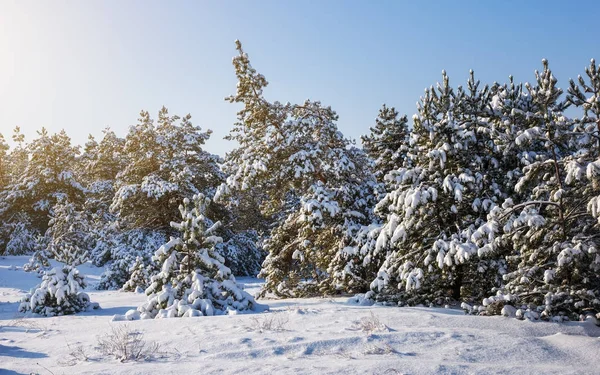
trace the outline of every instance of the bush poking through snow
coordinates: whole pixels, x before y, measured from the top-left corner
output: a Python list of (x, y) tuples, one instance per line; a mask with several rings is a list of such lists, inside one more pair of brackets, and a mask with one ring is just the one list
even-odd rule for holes
[(364, 352), (362, 352), (366, 355), (380, 355), (397, 354), (397, 351), (392, 347), (388, 344), (384, 344), (382, 345), (371, 345), (365, 348)]
[(362, 331), (370, 334), (374, 332), (388, 332), (389, 328), (383, 323), (379, 319), (376, 315), (371, 312), (369, 316), (363, 317), (360, 320), (354, 321), (350, 329), (351, 330)]
[(132, 330), (126, 325), (121, 326), (113, 326), (110, 332), (98, 338), (98, 344), (97, 348), (103, 355), (112, 356), (122, 362), (131, 361), (151, 360), (157, 353), (160, 347), (158, 343), (154, 342), (147, 342), (144, 338), (144, 333)]
[(82, 344), (72, 345), (66, 342), (67, 347), (69, 351), (68, 356), (59, 362), (59, 364), (67, 366), (74, 366), (81, 362), (86, 362), (90, 360), (90, 358)]
[(88, 295), (82, 291), (86, 286), (84, 278), (75, 267), (67, 266), (63, 266), (62, 269), (56, 268), (44, 272), (42, 279), (42, 283), (28, 293), (23, 299), (19, 307), (19, 312), (31, 314), (36, 314), (44, 316), (55, 316), (73, 314), (91, 309), (95, 309), (99, 307), (97, 303), (91, 303)]
[(276, 313), (274, 314), (268, 314), (262, 318), (256, 317), (251, 318), (252, 324), (251, 330), (256, 331), (262, 333), (266, 331), (277, 332), (285, 331), (289, 321), (289, 317), (282, 313)]

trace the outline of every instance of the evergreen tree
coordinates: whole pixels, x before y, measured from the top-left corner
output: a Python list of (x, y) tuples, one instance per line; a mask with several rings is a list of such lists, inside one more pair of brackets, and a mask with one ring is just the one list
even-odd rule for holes
[(86, 262), (89, 258), (89, 252), (92, 242), (92, 235), (88, 217), (86, 213), (76, 208), (74, 204), (61, 198), (53, 208), (46, 236), (48, 240), (47, 254), (54, 259), (71, 266), (75, 267)]
[(3, 135), (0, 133), (0, 191), (4, 189), (6, 185), (10, 182), (10, 164), (8, 154), (9, 147), (5, 140)]
[(86, 286), (84, 278), (75, 267), (68, 266), (64, 266), (61, 268), (55, 268), (43, 273), (42, 283), (28, 293), (23, 299), (19, 307), (19, 312), (44, 316), (56, 316), (67, 315), (99, 308), (99, 304), (90, 302), (89, 296), (82, 291)]
[[(78, 147), (72, 146), (69, 138), (64, 131), (50, 136), (46, 130), (42, 128), (38, 138), (28, 145), (26, 151), (22, 149), (20, 144), (11, 154), (11, 160), (14, 155), (14, 164), (24, 163), (28, 153), (30, 157), (24, 170), (14, 171), (18, 176), (13, 175), (12, 181), (0, 195), (0, 218), (5, 226), (26, 216), (26, 222), (30, 223), (29, 233), (44, 233), (48, 227), (49, 216), (53, 207), (59, 199), (63, 198), (75, 203), (82, 202), (86, 190), (78, 181), (74, 171)], [(19, 142), (23, 142), (23, 137), (16, 128), (15, 139)], [(8, 243), (12, 235), (9, 232), (8, 237), (3, 238), (4, 243)]]
[[(142, 261), (146, 272), (150, 275), (158, 272), (160, 266), (153, 263), (152, 258), (157, 248), (161, 246), (167, 239), (163, 233), (148, 229), (142, 229), (124, 230), (116, 227), (114, 231), (107, 231), (107, 236), (103, 242), (106, 250), (105, 254), (99, 252), (95, 255), (102, 255), (106, 259), (91, 259), (95, 263), (105, 263), (105, 269), (97, 286), (98, 289), (121, 289), (132, 277), (132, 273), (138, 258)], [(140, 286), (145, 289), (149, 284), (149, 277)]]
[[(362, 200), (344, 200), (351, 196), (345, 189), (361, 195), (365, 192), (361, 189), (372, 177), (364, 164), (359, 162), (358, 153), (350, 148), (350, 142), (339, 132), (335, 123), (338, 115), (329, 107), (324, 107), (318, 102), (307, 101), (301, 105), (284, 104), (266, 101), (262, 91), (268, 84), (264, 76), (260, 74), (251, 66), (248, 56), (243, 50), (240, 41), (235, 41), (238, 54), (233, 61), (238, 82), (236, 94), (226, 98), (230, 102), (243, 104), (243, 108), (238, 112), (238, 119), (228, 139), (237, 141), (240, 147), (227, 154), (223, 169), (228, 174), (227, 183), (220, 186), (215, 199), (233, 195), (240, 190), (259, 189), (263, 194), (262, 209), (263, 215), (274, 218), (273, 229), (265, 243), (265, 248), (269, 253), (260, 274), (267, 279), (262, 295), (270, 292), (283, 296), (301, 295), (321, 293), (333, 287), (328, 271), (329, 265), (342, 248), (345, 240), (361, 220), (367, 222), (367, 204), (355, 210)], [(312, 202), (316, 202), (325, 197), (329, 197), (327, 202), (323, 202), (328, 207), (338, 207), (334, 212), (334, 223), (330, 226), (305, 220), (312, 215)], [(315, 242), (309, 248), (305, 246), (310, 242)]]
[(218, 314), (233, 310), (241, 310), (254, 309), (256, 306), (253, 298), (238, 287), (233, 276), (228, 268), (223, 265), (224, 259), (216, 253), (215, 245), (223, 240), (214, 234), (220, 223), (215, 223), (209, 227), (205, 226), (208, 220), (204, 215), (211, 200), (201, 195), (196, 195), (192, 201), (186, 198), (180, 208), (181, 222), (171, 222), (172, 227), (180, 233), (180, 237), (173, 237), (157, 250), (153, 259), (156, 263), (162, 265), (160, 271), (151, 277), (151, 285), (145, 290), (149, 301), (138, 309), (142, 314), (142, 318), (186, 317)]
[(471, 73), (466, 91), (460, 86), (456, 92), (450, 86), (448, 77), (444, 71), (442, 84), (427, 90), (421, 100), (410, 137), (410, 145), (404, 167), (391, 174), (394, 189), (377, 204), (376, 211), (385, 218), (383, 226), (374, 228), (378, 234), (377, 240), (367, 237), (374, 248), (368, 258), (380, 258), (385, 253), (385, 261), (371, 287), (377, 299), (397, 301), (401, 303), (443, 303), (482, 292), (482, 280), (486, 279), (487, 268), (476, 260), (477, 248), (470, 240), (471, 235), (497, 200), (504, 196), (490, 170), (498, 167), (487, 125), (490, 114), (488, 110), (489, 90), (487, 86), (481, 88)]
[(96, 182), (109, 181), (114, 181), (118, 173), (124, 168), (127, 163), (127, 157), (121, 153), (125, 145), (125, 140), (116, 136), (116, 135), (109, 127), (103, 130), (103, 138), (99, 143), (90, 135), (84, 149), (84, 151), (80, 157), (80, 162), (82, 179), (86, 184), (90, 185)]
[(19, 175), (16, 181), (8, 186), (4, 194), (3, 205), (0, 209), (0, 216), (9, 218), (15, 212), (23, 212), (29, 214), (33, 227), (43, 233), (48, 228), (48, 216), (51, 209), (60, 197), (65, 197), (71, 201), (78, 202), (82, 200), (86, 189), (77, 180), (73, 169), (78, 152), (78, 148), (71, 145), (70, 139), (64, 131), (50, 136), (44, 128), (38, 132), (39, 136), (28, 145), (28, 151), (31, 156), (26, 168)]
[(33, 251), (37, 246), (36, 242), (39, 234), (31, 228), (31, 224), (27, 215), (22, 213), (20, 214), (17, 213), (10, 222), (5, 222), (0, 225), (0, 239), (7, 242), (0, 242), (0, 255), (25, 255)]
[[(563, 90), (557, 87), (557, 81), (544, 59), (542, 72), (536, 72), (536, 86), (526, 84), (531, 100), (531, 107), (528, 112), (512, 110), (521, 124), (515, 138), (515, 147), (519, 148), (522, 174), (515, 186), (515, 193), (500, 206), (496, 207), (490, 214), (488, 223), (481, 227), (475, 238), (486, 251), (510, 250), (507, 258), (509, 269), (504, 278), (505, 284), (496, 295), (486, 301), (486, 305), (503, 304), (524, 305), (531, 310), (550, 316), (570, 312), (575, 314), (588, 309), (598, 309), (597, 302), (599, 280), (597, 276), (600, 260), (596, 255), (597, 224), (594, 219), (592, 210), (584, 211), (594, 193), (593, 172), (593, 164), (596, 142), (592, 135), (598, 130), (588, 122), (588, 110), (581, 121), (575, 122), (563, 115), (567, 104), (559, 100)], [(572, 82), (569, 95), (570, 102), (583, 107), (583, 92)], [(594, 68), (588, 69), (592, 87), (594, 84)], [(592, 88), (580, 79), (584, 92)]]
[(374, 173), (378, 182), (383, 182), (386, 174), (403, 166), (408, 148), (408, 137), (409, 133), (406, 116), (399, 117), (398, 113), (394, 107), (388, 107), (384, 104), (382, 108), (379, 110), (379, 114), (375, 121), (375, 126), (370, 128), (371, 134), (361, 137), (364, 149), (367, 154), (374, 162)]
[(140, 292), (147, 288), (149, 284), (150, 278), (147, 265), (143, 258), (138, 256), (135, 261), (134, 265), (130, 268), (131, 274), (129, 279), (123, 286), (121, 290), (129, 292), (140, 291)]
[(17, 126), (14, 130), (12, 137), (15, 147), (11, 151), (9, 155), (10, 164), (8, 166), (9, 173), (10, 179), (10, 183), (14, 183), (18, 181), (21, 175), (26, 168), (29, 160), (29, 152), (27, 149), (24, 136), (21, 132), (19, 127)]
[[(163, 230), (169, 230), (169, 223), (177, 217), (177, 204), (185, 197), (200, 193), (211, 194), (223, 178), (218, 165), (219, 158), (203, 150), (202, 146), (210, 136), (211, 131), (202, 132), (200, 127), (194, 126), (189, 115), (183, 117), (169, 116), (167, 109), (163, 107), (159, 112), (157, 124), (151, 119), (148, 112), (142, 111), (138, 124), (131, 127), (125, 141), (124, 156), (128, 162), (123, 170), (116, 177), (116, 192), (110, 209), (119, 216), (119, 220), (128, 228), (151, 228)], [(180, 125), (175, 123), (181, 119)]]
[(124, 167), (127, 161), (122, 152), (125, 143), (124, 139), (117, 137), (114, 132), (107, 128), (102, 139), (98, 144), (91, 135), (80, 159), (81, 177), (87, 187), (86, 201), (83, 208), (89, 217), (91, 246), (90, 250), (90, 257), (95, 266), (102, 266), (111, 259), (112, 250), (116, 245), (113, 241), (118, 237), (117, 216), (109, 211), (115, 192), (115, 180), (117, 175)]

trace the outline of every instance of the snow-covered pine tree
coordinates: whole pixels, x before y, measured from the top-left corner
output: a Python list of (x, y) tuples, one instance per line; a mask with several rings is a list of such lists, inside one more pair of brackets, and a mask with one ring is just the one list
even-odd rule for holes
[(29, 152), (27, 149), (24, 136), (21, 132), (20, 127), (16, 126), (13, 132), (12, 138), (14, 146), (9, 155), (10, 164), (9, 167), (10, 183), (15, 183), (19, 179), (21, 174), (26, 168), (29, 161)]
[[(526, 84), (531, 100), (531, 107), (528, 112), (512, 110), (519, 125), (515, 140), (515, 146), (518, 150), (522, 171), (513, 195), (489, 214), (488, 223), (479, 229), (474, 238), (484, 252), (507, 248), (512, 250), (507, 257), (508, 273), (504, 276), (505, 286), (495, 295), (483, 302), (490, 307), (487, 312), (497, 312), (493, 305), (510, 304), (529, 309), (546, 316), (572, 313), (573, 318), (586, 309), (598, 309), (598, 281), (597, 272), (600, 267), (600, 260), (595, 254), (597, 246), (594, 239), (599, 233), (592, 212), (585, 210), (594, 189), (593, 183), (587, 179), (587, 170), (593, 171), (592, 161), (598, 157), (589, 153), (596, 145), (592, 135), (596, 126), (583, 125), (588, 117), (588, 112), (578, 124), (564, 115), (565, 103), (559, 100), (562, 92), (545, 59), (542, 72), (536, 72), (536, 86)], [(569, 101), (583, 107), (581, 91), (572, 83)]]
[[(9, 183), (11, 178), (10, 173), (10, 164), (8, 152), (9, 147), (1, 133), (0, 136), (0, 194)], [(26, 228), (22, 228), (24, 223), (16, 222), (0, 224), (0, 255), (5, 254), (13, 254), (13, 251), (8, 249), (8, 243), (12, 240), (11, 238), (15, 230), (15, 226), (17, 226), (17, 232), (20, 232), (19, 229), (23, 229), (27, 230)], [(21, 251), (16, 252), (20, 253)]]
[(16, 212), (23, 212), (29, 215), (33, 228), (41, 233), (45, 232), (48, 226), (48, 215), (59, 197), (66, 197), (69, 201), (78, 202), (82, 200), (86, 189), (77, 180), (74, 170), (76, 163), (76, 157), (79, 151), (77, 146), (72, 146), (69, 138), (64, 131), (50, 136), (44, 128), (38, 132), (39, 137), (31, 142), (27, 147), (30, 155), (30, 159), (25, 170), (21, 171), (13, 183), (9, 184), (2, 195), (0, 210), (0, 217), (9, 222), (11, 217)]
[(138, 308), (142, 318), (188, 317), (221, 314), (231, 311), (251, 310), (257, 307), (253, 297), (239, 287), (229, 269), (223, 265), (224, 259), (215, 251), (215, 244), (221, 242), (221, 238), (213, 235), (220, 223), (214, 223), (211, 227), (206, 227), (207, 219), (204, 214), (211, 200), (200, 194), (193, 197), (192, 201), (186, 198), (180, 208), (181, 221), (171, 223), (173, 228), (180, 232), (180, 237), (173, 237), (156, 251), (153, 261), (162, 265), (160, 271), (151, 277), (151, 285), (145, 290), (149, 300)]
[[(24, 147), (24, 135), (20, 132), (20, 128), (16, 126), (12, 138), (15, 146), (11, 152), (7, 154), (8, 146), (3, 140), (0, 143), (7, 146), (0, 146), (0, 149), (4, 150), (2, 160), (2, 183), (0, 183), (0, 212), (4, 210), (6, 214), (2, 218), (0, 225), (0, 254), (25, 254), (32, 251), (35, 244), (27, 239), (37, 235), (36, 231), (32, 228), (30, 220), (28, 215), (22, 212), (11, 212), (5, 199), (8, 194), (6, 191), (9, 184), (17, 181), (16, 174), (20, 174), (27, 164), (28, 154)], [(16, 244), (18, 246), (9, 246), (10, 243)]]
[(19, 312), (44, 316), (54, 316), (67, 315), (98, 308), (98, 304), (90, 302), (90, 297), (82, 291), (86, 286), (84, 278), (75, 267), (67, 266), (60, 268), (55, 268), (43, 273), (42, 283), (32, 290), (23, 298), (19, 307)]
[(0, 191), (4, 189), (6, 185), (10, 182), (10, 166), (9, 157), (8, 150), (9, 152), (9, 147), (5, 140), (4, 136), (0, 133)]
[[(151, 274), (158, 272), (160, 266), (153, 263), (152, 258), (157, 248), (164, 244), (167, 239), (164, 234), (158, 231), (147, 229), (143, 229), (123, 230), (118, 228), (114, 233), (109, 232), (110, 236), (106, 238), (105, 243), (108, 251), (107, 258), (111, 260), (105, 265), (105, 270), (97, 287), (99, 289), (121, 289), (132, 276), (137, 259), (141, 258), (146, 273)], [(149, 278), (141, 286), (145, 289), (149, 284)]]
[[(339, 132), (335, 123), (338, 115), (329, 107), (324, 107), (318, 102), (307, 101), (301, 105), (284, 104), (267, 101), (263, 95), (263, 90), (269, 82), (251, 66), (248, 56), (243, 50), (240, 42), (236, 41), (238, 56), (234, 57), (233, 63), (238, 81), (236, 94), (225, 99), (231, 102), (244, 104), (228, 139), (237, 141), (240, 147), (227, 154), (223, 169), (228, 175), (227, 182), (220, 187), (214, 199), (233, 195), (239, 190), (258, 189), (265, 195), (261, 207), (264, 215), (274, 217), (273, 230), (264, 243), (269, 253), (260, 274), (267, 279), (262, 295), (269, 292), (282, 296), (302, 295), (320, 293), (333, 287), (327, 271), (332, 260), (341, 249), (348, 233), (356, 227), (355, 222), (368, 221), (364, 210), (368, 211), (367, 204), (349, 214), (356, 201), (341, 201), (350, 194), (343, 194), (341, 190), (362, 191), (355, 183), (363, 185), (373, 177), (364, 170), (366, 163), (358, 163), (356, 159), (357, 152), (350, 149), (350, 142)], [(313, 223), (307, 218), (319, 216), (322, 208), (326, 223)], [(326, 215), (324, 211), (335, 206), (339, 207)]]
[[(332, 248), (332, 259), (327, 270), (330, 279), (328, 292), (334, 291), (352, 293), (362, 293), (369, 289), (370, 282), (374, 279), (381, 264), (380, 259), (369, 258), (369, 254), (360, 250), (360, 246), (356, 246), (356, 238), (368, 227), (380, 222), (374, 213), (374, 208), (378, 199), (377, 193), (380, 186), (376, 181), (370, 169), (365, 168), (359, 173), (352, 172), (345, 175), (333, 190), (337, 201), (341, 206), (340, 214), (336, 220), (331, 226), (338, 235), (337, 242)], [(361, 149), (352, 148), (347, 151), (352, 154), (351, 158), (356, 165), (368, 166), (368, 158)]]
[(237, 276), (255, 276), (259, 273), (266, 254), (262, 247), (262, 243), (269, 230), (269, 224), (273, 221), (263, 215), (260, 208), (264, 200), (264, 196), (259, 189), (255, 188), (229, 194), (226, 199), (222, 199), (217, 203), (212, 205), (210, 215), (223, 223), (219, 229), (218, 235), (223, 238), (223, 242), (217, 245), (217, 252), (225, 258), (225, 265)]
[[(370, 189), (375, 192), (376, 199), (380, 200), (390, 191), (394, 188), (394, 180), (389, 173), (404, 166), (408, 159), (409, 143), (409, 131), (406, 116), (400, 117), (394, 107), (389, 107), (384, 104), (380, 110), (370, 134), (361, 137), (364, 150), (373, 163), (377, 185)], [(382, 228), (381, 217), (385, 218), (386, 214), (380, 210), (378, 217), (374, 215), (368, 224), (363, 226), (355, 233), (349, 246), (345, 247), (338, 257), (336, 264), (334, 275), (337, 284), (349, 286), (345, 289), (351, 292), (367, 291), (371, 282), (375, 277), (385, 258), (387, 252), (376, 248), (377, 239)], [(389, 175), (386, 181), (385, 175)]]
[(101, 141), (97, 142), (92, 135), (89, 136), (88, 141), (85, 145), (83, 153), (79, 158), (80, 173), (82, 181), (89, 185), (96, 182), (109, 181), (114, 181), (118, 173), (124, 168), (127, 163), (126, 155), (122, 155), (122, 151), (125, 146), (125, 140), (117, 136), (110, 128), (103, 129), (103, 136)]
[[(497, 167), (487, 125), (489, 93), (488, 87), (480, 88), (471, 71), (467, 91), (460, 87), (456, 93), (450, 86), (448, 76), (443, 71), (443, 80), (436, 88), (427, 89), (419, 104), (410, 138), (410, 145), (405, 166), (391, 174), (394, 189), (377, 204), (376, 211), (385, 217), (384, 226), (374, 228), (378, 236), (369, 258), (379, 257), (386, 252), (386, 259), (371, 287), (376, 299), (404, 303), (442, 303), (482, 291), (473, 291), (485, 277), (485, 271), (476, 259), (477, 248), (470, 240), (471, 234), (502, 193), (489, 170)], [(367, 236), (368, 243), (373, 246), (373, 238)]]
[(28, 145), (26, 150), (20, 149), (23, 139), (17, 128), (15, 135), (19, 145), (10, 155), (15, 157), (14, 163), (25, 163), (28, 153), (31, 159), (26, 162), (26, 169), (18, 171), (18, 175), (13, 174), (12, 182), (0, 194), (0, 220), (5, 224), (13, 223), (19, 218), (25, 216), (30, 224), (28, 231), (32, 233), (44, 233), (48, 227), (48, 218), (52, 208), (61, 196), (72, 202), (81, 202), (85, 193), (85, 189), (77, 180), (74, 170), (78, 147), (71, 145), (70, 139), (64, 131), (51, 135), (44, 129), (38, 132), (39, 136)]
[(130, 229), (141, 228), (150, 228), (168, 231), (170, 222), (178, 217), (176, 206), (184, 198), (200, 193), (212, 195), (216, 186), (224, 179), (218, 164), (220, 158), (203, 150), (202, 147), (211, 134), (210, 130), (205, 132), (191, 123), (191, 116), (170, 116), (167, 109), (163, 107), (159, 112), (157, 122), (151, 119), (148, 112), (142, 111), (137, 125), (131, 127), (125, 141), (124, 156), (128, 162), (124, 169), (118, 173), (116, 180), (116, 192), (111, 207), (112, 212), (118, 215), (121, 223)]
[(7, 223), (3, 223), (0, 226), (0, 239), (7, 242), (0, 242), (0, 255), (25, 255), (31, 253), (37, 246), (36, 242), (38, 233), (32, 230), (27, 214), (16, 214), (12, 221)]
[(46, 252), (49, 256), (58, 261), (74, 267), (84, 263), (89, 259), (89, 250), (93, 242), (91, 238), (91, 230), (88, 217), (86, 212), (76, 208), (75, 204), (61, 197), (52, 209), (49, 223), (49, 227), (46, 233), (48, 240), (48, 245)]
[(400, 117), (394, 107), (388, 107), (384, 104), (380, 110), (378, 116), (375, 121), (375, 126), (370, 128), (370, 134), (361, 137), (364, 150), (367, 154), (374, 162), (374, 173), (378, 182), (383, 182), (386, 174), (403, 166), (408, 148), (408, 139), (409, 133), (407, 116)]
[[(368, 169), (363, 169), (368, 163), (362, 151), (355, 148), (340, 147), (332, 153), (324, 152), (331, 159), (311, 160), (309, 165), (315, 165), (324, 172), (301, 195), (302, 188), (294, 191), (299, 200), (299, 205), (289, 210), (289, 214), (264, 242), (268, 254), (260, 275), (266, 278), (261, 296), (270, 292), (282, 297), (291, 297), (330, 293), (338, 291), (355, 291), (361, 289), (360, 284), (353, 283), (350, 287), (351, 279), (333, 277), (351, 260), (343, 251), (349, 244), (356, 231), (373, 219), (371, 214), (374, 203), (373, 193), (375, 182)], [(310, 151), (299, 149), (297, 154), (310, 153), (320, 154), (324, 148), (318, 143), (322, 141), (327, 142), (326, 137), (311, 141), (299, 142)], [(303, 133), (298, 129), (291, 132), (297, 136)], [(311, 179), (309, 172), (305, 179)]]
[(127, 160), (122, 153), (125, 141), (108, 128), (103, 131), (103, 139), (98, 143), (91, 136), (85, 147), (79, 161), (81, 179), (86, 185), (87, 191), (84, 209), (90, 218), (90, 239), (92, 243), (90, 250), (90, 258), (95, 266), (102, 266), (111, 259), (112, 250), (116, 245), (113, 241), (118, 237), (117, 216), (110, 212), (110, 208), (115, 192), (115, 181), (117, 174), (125, 167)]
[(252, 230), (234, 232), (232, 231), (225, 231), (229, 238), (228, 240), (223, 239), (223, 242), (216, 245), (216, 250), (225, 260), (225, 264), (231, 271), (234, 275), (241, 276), (250, 276), (255, 277), (260, 272), (262, 263), (264, 259), (265, 255), (262, 249), (259, 245), (260, 241), (258, 233)]
[(150, 283), (150, 278), (147, 265), (143, 258), (138, 256), (135, 261), (134, 265), (130, 268), (131, 274), (129, 280), (125, 283), (121, 289), (122, 291), (131, 292), (140, 292), (147, 288)]

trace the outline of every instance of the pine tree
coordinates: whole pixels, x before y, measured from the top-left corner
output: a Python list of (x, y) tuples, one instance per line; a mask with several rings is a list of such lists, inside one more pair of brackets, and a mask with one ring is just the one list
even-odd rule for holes
[(9, 147), (5, 140), (4, 136), (0, 133), (0, 191), (4, 189), (6, 185), (10, 182), (10, 164), (8, 154)]
[(52, 210), (48, 228), (46, 235), (48, 242), (47, 252), (53, 259), (74, 267), (84, 263), (90, 258), (89, 250), (92, 244), (90, 224), (86, 213), (77, 209), (73, 203), (63, 199), (59, 200)]
[(409, 133), (406, 116), (399, 117), (398, 113), (394, 107), (388, 107), (384, 104), (382, 108), (379, 110), (379, 114), (375, 121), (375, 126), (370, 128), (371, 134), (361, 137), (364, 149), (367, 154), (374, 162), (374, 173), (378, 182), (383, 182), (386, 174), (403, 166), (408, 148), (408, 137)]
[(129, 292), (142, 291), (148, 287), (150, 278), (149, 275), (147, 265), (143, 258), (138, 256), (135, 261), (134, 265), (130, 268), (131, 274), (129, 279), (123, 286), (121, 290)]
[[(507, 260), (509, 269), (504, 277), (505, 285), (485, 304), (493, 306), (492, 302), (522, 306), (547, 317), (571, 312), (574, 317), (585, 309), (598, 309), (597, 298), (598, 279), (597, 272), (600, 267), (600, 259), (595, 255), (597, 230), (592, 211), (584, 211), (590, 197), (595, 194), (593, 184), (586, 180), (586, 169), (594, 170), (585, 160), (594, 160), (598, 156), (589, 154), (589, 144), (596, 127), (584, 125), (588, 117), (586, 112), (581, 122), (575, 122), (563, 115), (567, 104), (559, 100), (562, 92), (545, 59), (542, 72), (536, 72), (536, 85), (526, 85), (531, 101), (531, 108), (527, 112), (513, 110), (520, 125), (514, 143), (519, 152), (521, 167), (521, 175), (515, 187), (515, 194), (491, 212), (488, 223), (481, 228), (477, 237), (487, 251), (510, 250)], [(569, 102), (583, 106), (581, 91), (572, 82), (569, 97)], [(588, 74), (593, 82), (592, 68)], [(580, 79), (585, 92), (585, 82)]]
[(84, 278), (75, 267), (68, 266), (64, 266), (61, 268), (55, 268), (43, 273), (42, 283), (32, 290), (24, 297), (19, 306), (19, 312), (44, 316), (57, 316), (73, 314), (80, 312), (99, 308), (99, 304), (90, 302), (89, 296), (82, 291), (86, 286)]
[(86, 184), (87, 191), (84, 209), (89, 217), (90, 231), (90, 240), (93, 244), (90, 248), (90, 257), (95, 266), (101, 267), (111, 259), (111, 250), (117, 245), (113, 242), (118, 237), (117, 216), (109, 211), (115, 192), (116, 176), (124, 167), (127, 161), (122, 151), (126, 141), (116, 136), (114, 132), (108, 128), (103, 131), (104, 135), (99, 144), (91, 135), (79, 160), (81, 180)]
[(202, 146), (211, 134), (210, 130), (205, 132), (192, 124), (190, 114), (181, 118), (177, 116), (169, 116), (167, 109), (162, 107), (157, 123), (152, 120), (148, 112), (142, 111), (139, 123), (131, 128), (125, 140), (124, 155), (128, 163), (116, 178), (116, 192), (110, 209), (119, 216), (119, 220), (128, 228), (150, 228), (164, 230), (169, 230), (169, 223), (177, 217), (177, 204), (185, 197), (200, 193), (211, 194), (223, 178), (218, 165), (219, 158), (203, 150)]
[(153, 261), (162, 265), (160, 271), (151, 277), (151, 284), (145, 291), (148, 296), (148, 302), (139, 308), (143, 318), (185, 317), (220, 314), (232, 310), (247, 310), (256, 308), (253, 297), (238, 287), (229, 269), (223, 265), (224, 259), (215, 251), (215, 245), (223, 240), (213, 234), (221, 223), (214, 223), (211, 227), (206, 227), (207, 219), (204, 214), (211, 200), (202, 195), (197, 195), (191, 200), (187, 199), (179, 206), (181, 221), (171, 223), (173, 228), (180, 232), (180, 237), (173, 237), (156, 251)]
[(29, 216), (33, 227), (43, 234), (48, 226), (48, 216), (51, 209), (60, 197), (66, 197), (69, 201), (78, 202), (82, 200), (86, 190), (77, 180), (74, 169), (78, 148), (71, 145), (70, 139), (64, 131), (50, 136), (44, 128), (38, 132), (39, 136), (28, 145), (28, 151), (31, 156), (26, 168), (20, 172), (18, 178), (8, 186), (3, 195), (3, 205), (0, 209), (0, 216), (9, 221), (12, 214), (16, 212), (24, 212)]
[(264, 260), (265, 255), (263, 249), (259, 246), (260, 242), (259, 234), (256, 231), (250, 230), (234, 232), (225, 230), (228, 239), (223, 238), (223, 242), (216, 245), (216, 252), (224, 258), (224, 263), (231, 271), (235, 276), (249, 276), (256, 277), (261, 269), (261, 265)]
[(90, 135), (80, 158), (82, 181), (89, 185), (97, 182), (110, 181), (114, 181), (118, 173), (124, 168), (127, 163), (126, 156), (121, 153), (125, 145), (125, 140), (116, 136), (116, 135), (109, 127), (103, 130), (103, 138), (99, 143)]
[[(160, 266), (153, 263), (152, 258), (157, 248), (166, 242), (167, 238), (164, 234), (158, 231), (147, 229), (142, 229), (124, 230), (120, 228), (115, 228), (114, 232), (109, 230), (107, 238), (103, 242), (107, 252), (105, 255), (104, 265), (105, 269), (97, 286), (98, 289), (121, 289), (132, 277), (132, 273), (138, 258), (140, 258), (145, 268), (144, 272), (150, 275), (156, 273), (160, 270)], [(146, 288), (149, 284), (149, 276), (142, 287)], [(100, 262), (96, 258), (93, 262)]]
[[(61, 197), (75, 203), (80, 203), (83, 199), (86, 190), (78, 181), (74, 171), (78, 148), (71, 145), (70, 139), (64, 131), (51, 135), (44, 129), (38, 132), (39, 137), (28, 144), (26, 150), (22, 149), (23, 138), (17, 129), (14, 137), (18, 144), (11, 154), (11, 164), (16, 165), (22, 163), (26, 165), (24, 170), (13, 170), (12, 181), (0, 195), (0, 218), (5, 226), (23, 218), (30, 224), (28, 230), (32, 235), (45, 233), (52, 208)], [(3, 239), (5, 243), (9, 242), (12, 235), (8, 233), (8, 238)], [(28, 154), (31, 158), (26, 162)]]
[(410, 137), (410, 145), (404, 167), (392, 173), (390, 181), (394, 187), (376, 206), (376, 211), (385, 218), (383, 226), (373, 228), (378, 234), (377, 241), (367, 235), (368, 244), (375, 247), (369, 251), (369, 258), (385, 256), (385, 260), (371, 287), (377, 299), (407, 303), (443, 303), (483, 292), (481, 282), (486, 279), (486, 267), (476, 260), (477, 248), (469, 238), (483, 220), (487, 212), (503, 194), (491, 171), (498, 166), (487, 125), (490, 114), (488, 110), (489, 90), (487, 86), (480, 88), (471, 71), (466, 91), (461, 87), (455, 92), (450, 85), (448, 76), (444, 72), (442, 83), (427, 90), (421, 100)]
[[(267, 101), (263, 95), (263, 90), (268, 84), (264, 76), (260, 74), (251, 66), (248, 56), (243, 50), (240, 42), (236, 41), (238, 55), (232, 60), (238, 81), (236, 94), (225, 99), (231, 102), (244, 104), (238, 115), (238, 119), (228, 138), (237, 142), (241, 146), (226, 155), (224, 170), (228, 175), (226, 183), (219, 188), (215, 199), (233, 196), (240, 191), (259, 188), (262, 193), (262, 213), (274, 221), (272, 230), (265, 242), (265, 248), (269, 253), (260, 274), (266, 278), (264, 294), (271, 292), (281, 296), (302, 295), (320, 293), (333, 288), (332, 281), (327, 275), (330, 264), (341, 249), (348, 233), (358, 227), (355, 222), (368, 221), (365, 211), (367, 205), (350, 213), (355, 201), (344, 201), (350, 194), (344, 194), (344, 189), (359, 191), (365, 182), (372, 178), (366, 166), (359, 162), (357, 151), (350, 149), (350, 143), (338, 130), (336, 125), (337, 115), (330, 107), (324, 107), (318, 102), (307, 101), (298, 105)], [(317, 202), (324, 197), (329, 197), (334, 201), (322, 202), (330, 207), (339, 207), (329, 225), (304, 221), (311, 216), (312, 207), (308, 202)], [(307, 249), (306, 244), (317, 241)]]
[(29, 152), (26, 147), (24, 135), (20, 132), (20, 127), (17, 126), (14, 130), (12, 137), (13, 142), (15, 146), (12, 150), (9, 155), (10, 164), (9, 167), (10, 183), (14, 183), (18, 181), (21, 175), (26, 168), (29, 160)]

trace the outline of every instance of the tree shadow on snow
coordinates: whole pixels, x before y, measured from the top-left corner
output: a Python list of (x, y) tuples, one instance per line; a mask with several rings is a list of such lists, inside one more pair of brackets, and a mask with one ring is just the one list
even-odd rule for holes
[(31, 373), (29, 374), (17, 372), (12, 370), (8, 370), (2, 369), (0, 367), (0, 375), (30, 375)]
[(128, 311), (133, 309), (135, 310), (138, 306), (122, 306), (107, 308), (102, 308), (100, 305), (100, 308), (93, 310), (80, 313), (76, 314), (78, 316), (112, 316), (117, 314), (120, 315), (124, 315)]
[(5, 320), (13, 320), (18, 314), (18, 308), (20, 303), (18, 302), (0, 302), (0, 321)]
[[(54, 317), (52, 316), (45, 316), (39, 315), (29, 316), (18, 312), (19, 303), (2, 303), (0, 306), (0, 321), (25, 321), (29, 318), (44, 319)], [(128, 311), (137, 308), (137, 306), (122, 306), (107, 308), (103, 308), (100, 306), (99, 308), (74, 314), (67, 316), (74, 317), (99, 316), (112, 316), (116, 314), (123, 315)], [(12, 325), (4, 325), (0, 324), (0, 329), (6, 329)]]
[(0, 345), (0, 358), (4, 356), (9, 357), (27, 358), (36, 359), (49, 357), (45, 353), (41, 353), (28, 351), (20, 347), (14, 346), (8, 346)]

